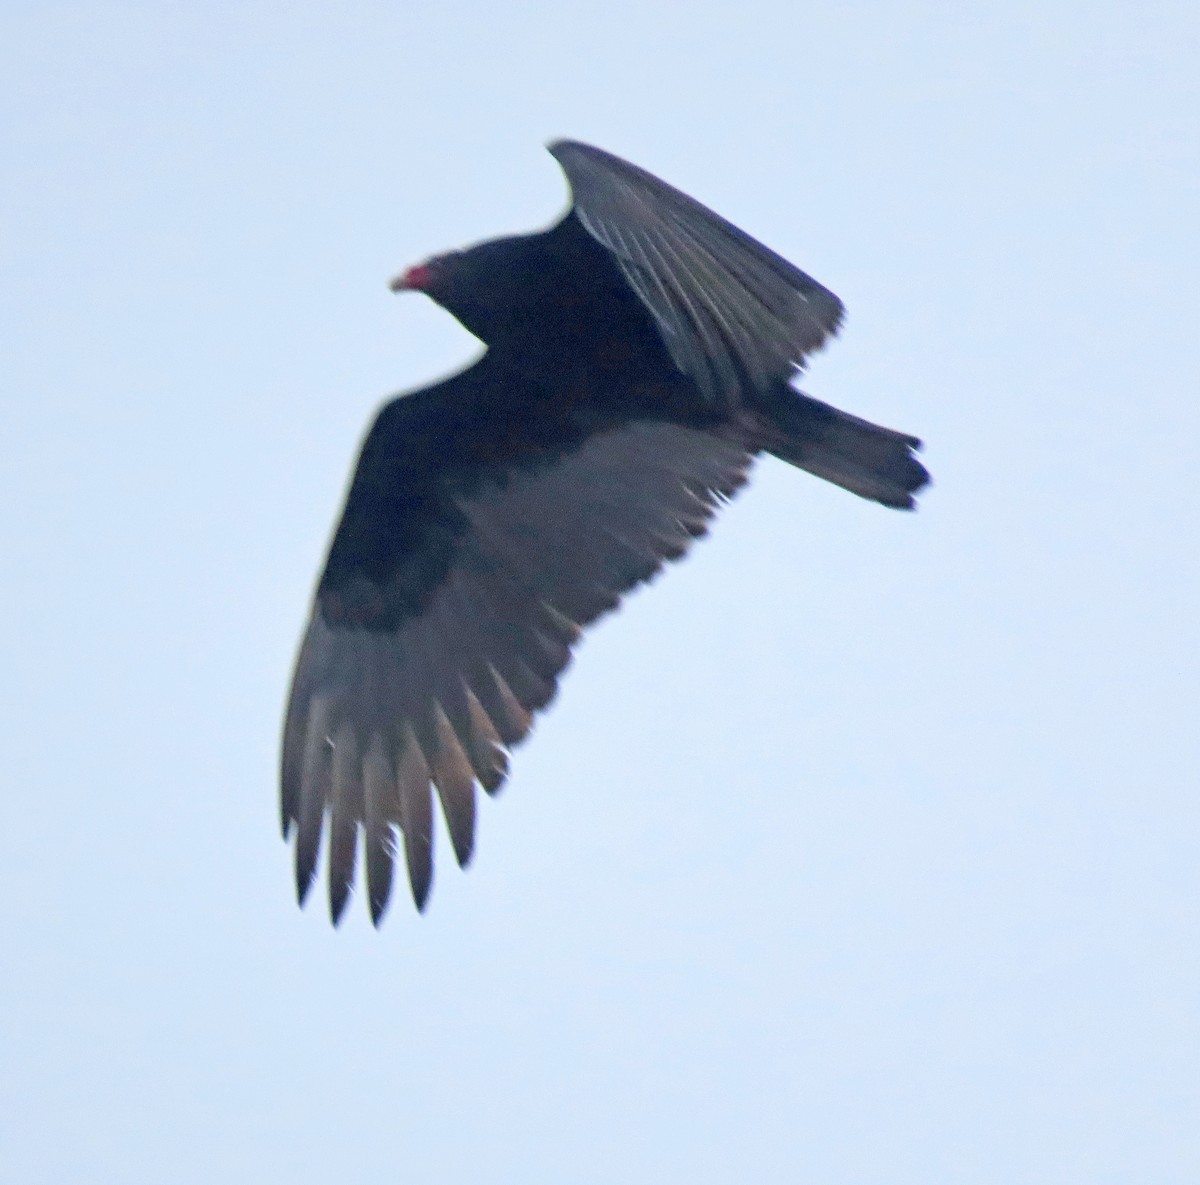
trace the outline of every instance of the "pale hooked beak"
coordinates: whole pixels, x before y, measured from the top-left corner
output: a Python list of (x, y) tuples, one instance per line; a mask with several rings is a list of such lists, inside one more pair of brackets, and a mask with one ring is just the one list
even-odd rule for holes
[(430, 268), (425, 264), (419, 264), (411, 267), (393, 279), (390, 283), (391, 290), (395, 292), (410, 291), (426, 291), (431, 277)]

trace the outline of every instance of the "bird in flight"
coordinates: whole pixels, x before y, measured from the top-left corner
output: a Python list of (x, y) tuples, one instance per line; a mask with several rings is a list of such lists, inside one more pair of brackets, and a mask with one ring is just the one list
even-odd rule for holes
[(295, 834), (295, 878), (301, 904), (312, 886), (324, 837), (331, 918), (339, 922), (355, 880), (361, 833), (369, 914), (377, 925), (388, 903), (401, 851), (417, 909), (426, 904), (432, 876), (435, 792), (460, 867), (473, 855), (477, 785), (494, 794), (507, 776), (509, 754), (551, 699), (583, 629), (704, 535), (714, 514), (744, 484), (755, 458), (765, 452), (884, 506), (909, 510), (929, 475), (914, 455), (918, 439), (859, 419), (798, 392), (789, 381), (840, 326), (844, 306), (832, 292), (717, 214), (644, 170), (597, 148), (565, 139), (549, 146), (571, 185), (573, 201), (564, 218), (544, 232), (498, 239), (432, 257), (395, 279), (394, 290), (424, 292), (487, 346), (479, 360), (441, 383), (397, 397), (381, 409), (365, 440), (315, 595), (291, 685), (282, 746), (281, 808), (284, 837)]

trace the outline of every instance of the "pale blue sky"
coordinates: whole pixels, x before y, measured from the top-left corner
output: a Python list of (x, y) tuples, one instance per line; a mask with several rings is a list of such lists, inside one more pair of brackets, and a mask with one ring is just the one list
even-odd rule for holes
[[(1200, 694), (1197, 319), (1200, 312), (1200, 9), (1179, 4), (683, 3), (7, 4), (0, 26), (3, 384), (7, 786), (0, 869), (6, 972), (0, 982), (0, 1178), (22, 1185), (360, 1181), (1052, 1185), (1200, 1181)], [(566, 191), (543, 142), (561, 134), (592, 141), (651, 168), (761, 237), (843, 296), (850, 318), (804, 383), (819, 398), (924, 437), (935, 484), (916, 516), (895, 515), (771, 462), (690, 559), (592, 634), (499, 801), (484, 803), (476, 865), (463, 875), (443, 859), (425, 918), (399, 899), (377, 934), (357, 900), (340, 932), (292, 901), (288, 851), (276, 833), (275, 766), (282, 698), (312, 583), (361, 433), (378, 401), (457, 366), (473, 344), (443, 312), (386, 290), (391, 274), (436, 250), (549, 222)]]

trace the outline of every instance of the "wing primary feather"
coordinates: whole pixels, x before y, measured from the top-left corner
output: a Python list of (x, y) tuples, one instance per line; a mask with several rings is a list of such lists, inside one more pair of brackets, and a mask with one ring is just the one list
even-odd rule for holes
[(354, 883), (356, 859), (358, 824), (363, 808), (363, 795), (357, 741), (354, 730), (348, 723), (343, 723), (335, 735), (332, 754), (328, 889), (331, 920), (335, 926), (340, 922)]
[[(720, 321), (733, 354), (746, 369), (755, 386), (767, 388), (817, 344), (823, 335), (816, 336), (793, 318), (786, 321), (769, 302), (763, 275), (748, 276), (744, 260), (724, 251), (724, 259), (712, 243), (702, 240), (691, 227), (681, 223), (675, 229), (679, 237), (676, 255), (680, 266), (687, 271), (698, 292), (706, 294), (705, 307)], [(784, 293), (794, 312), (804, 296), (786, 288)], [(698, 275), (693, 267), (701, 267), (704, 274)], [(805, 312), (804, 319), (811, 322), (811, 316)]]
[(298, 822), (303, 788), (303, 774), (307, 728), (309, 716), (309, 699), (308, 688), (300, 686), (297, 678), (291, 691), (285, 723), (281, 760), (280, 793), (281, 828), (284, 840), (289, 838), (292, 824)]
[(433, 707), (435, 732), (438, 749), (433, 771), (434, 779), (458, 864), (465, 868), (470, 861), (473, 853), (476, 813), (473, 772), (469, 761), (459, 744), (454, 731), (440, 703), (435, 701)]
[(365, 808), (365, 857), (370, 914), (373, 924), (378, 927), (386, 910), (392, 889), (395, 852), (395, 827), (399, 822), (400, 810), (397, 782), (386, 754), (382, 737), (377, 733), (372, 737), (363, 760), (363, 773)]
[(397, 762), (397, 781), (399, 790), (403, 839), (411, 892), (418, 911), (424, 911), (432, 879), (432, 798), (429, 768), (410, 725), (406, 724), (402, 726), (400, 750)]
[(507, 775), (509, 766), (508, 754), (501, 736), (492, 720), (469, 685), (464, 684), (471, 729), (471, 753), (473, 765), (481, 787), (490, 795), (495, 795), (502, 786)]
[(425, 689), (425, 693), (411, 704), (408, 714), (416, 742), (423, 756), (440, 800), (455, 852), (461, 863), (469, 858), (473, 842), (474, 812), (473, 774), (469, 762), (459, 746), (440, 700), (446, 687), (453, 683), (452, 653), (437, 624), (445, 605), (439, 605), (428, 612), (422, 629), (415, 636), (411, 655), (416, 668), (407, 675), (413, 685)]
[(311, 700), (302, 779), (302, 788), (295, 851), (295, 875), (298, 902), (304, 903), (315, 875), (330, 788), (331, 770), (331, 753), (328, 735), (329, 700), (319, 695)]
[[(444, 608), (450, 619), (461, 623), (461, 629), (449, 633), (448, 642), (454, 649), (448, 661), (455, 673), (443, 687), (442, 704), (479, 783), (489, 793), (495, 793), (507, 773), (508, 761), (501, 738), (462, 674), (470, 666), (471, 654), (481, 653), (484, 647), (480, 640), (482, 624), (478, 613), (472, 612), (463, 594), (464, 573), (455, 573), (446, 588)], [(468, 647), (468, 637), (474, 644), (473, 650)]]
[(490, 662), (484, 661), (477, 671), (478, 678), (472, 678), (471, 683), (476, 690), (481, 703), (495, 724), (506, 746), (515, 745), (527, 736), (532, 726), (533, 715), (518, 701), (500, 673)]

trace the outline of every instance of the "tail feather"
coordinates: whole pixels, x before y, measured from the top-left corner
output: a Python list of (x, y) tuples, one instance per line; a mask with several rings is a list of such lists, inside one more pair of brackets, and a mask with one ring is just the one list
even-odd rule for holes
[(921, 448), (921, 441), (916, 437), (882, 427), (789, 389), (786, 398), (773, 406), (763, 418), (767, 425), (763, 446), (775, 456), (862, 497), (899, 509), (914, 509), (916, 493), (930, 481), (929, 473), (913, 453)]

